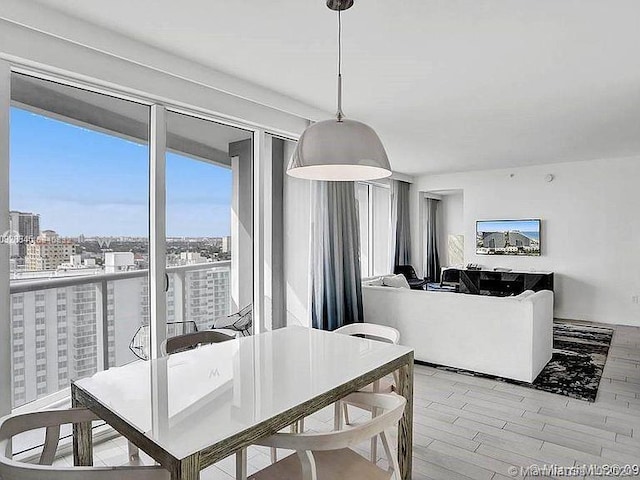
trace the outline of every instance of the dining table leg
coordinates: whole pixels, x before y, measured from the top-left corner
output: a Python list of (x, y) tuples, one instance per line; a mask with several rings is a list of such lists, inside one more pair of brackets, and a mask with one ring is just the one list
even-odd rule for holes
[(412, 459), (413, 437), (413, 390), (414, 360), (412, 352), (407, 363), (399, 368), (399, 372), (398, 393), (404, 397), (407, 401), (404, 412), (398, 427), (398, 445), (397, 449), (400, 472), (400, 478), (403, 480), (410, 480), (412, 476)]
[(175, 468), (171, 475), (171, 480), (199, 480), (200, 476), (200, 454), (196, 453), (178, 462), (177, 468)]
[[(92, 426), (91, 422), (85, 422), (83, 423), (74, 423), (72, 427), (73, 443), (73, 452), (74, 466), (93, 466)], [(75, 385), (72, 385), (72, 407), (81, 407), (83, 406), (77, 398)]]

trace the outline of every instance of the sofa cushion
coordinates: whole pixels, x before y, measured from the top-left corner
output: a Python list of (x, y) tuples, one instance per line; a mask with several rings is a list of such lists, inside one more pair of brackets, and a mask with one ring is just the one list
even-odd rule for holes
[(383, 286), (383, 278), (381, 277), (377, 277), (373, 278), (370, 278), (362, 281), (363, 285), (370, 286)]
[(404, 288), (409, 289), (410, 287), (407, 281), (405, 276), (401, 274), (393, 275), (386, 276), (382, 278), (383, 284), (385, 286), (399, 288)]

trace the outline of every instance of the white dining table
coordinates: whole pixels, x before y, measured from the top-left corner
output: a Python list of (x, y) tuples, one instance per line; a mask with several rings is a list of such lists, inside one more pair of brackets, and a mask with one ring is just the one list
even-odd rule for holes
[[(72, 405), (86, 407), (169, 471), (173, 480), (196, 480), (201, 470), (250, 445), (258, 439), (272, 434), (395, 371), (399, 372), (398, 393), (407, 398), (407, 406), (398, 428), (398, 455), (402, 480), (411, 479), (413, 403), (413, 350), (407, 347), (302, 327), (288, 327), (199, 348), (148, 361), (138, 361), (97, 373), (90, 377), (72, 382)], [(93, 465), (91, 424), (73, 425), (74, 463), (79, 466)]]

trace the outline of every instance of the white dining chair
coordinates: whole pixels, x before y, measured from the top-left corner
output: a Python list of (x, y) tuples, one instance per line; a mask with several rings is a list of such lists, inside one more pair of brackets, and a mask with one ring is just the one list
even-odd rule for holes
[[(343, 430), (319, 433), (278, 433), (260, 440), (256, 444), (265, 446), (296, 450), (297, 455), (291, 455), (250, 476), (248, 480), (347, 480), (388, 480), (394, 476), (399, 480), (400, 474), (396, 451), (387, 437), (386, 430), (396, 427), (402, 416), (406, 405), (406, 399), (396, 394), (385, 394), (357, 392), (346, 397), (349, 401), (378, 410), (379, 414), (365, 422)], [(381, 439), (390, 469), (385, 471), (350, 448), (378, 435)]]
[[(87, 408), (74, 408), (65, 410), (50, 410), (4, 417), (0, 422), (0, 477), (4, 480), (170, 480), (170, 472), (158, 466), (136, 466), (130, 465), (115, 467), (72, 467), (52, 466), (58, 448), (61, 425), (101, 420)], [(22, 433), (46, 428), (44, 447), (37, 464), (20, 462), (13, 459), (12, 448), (12, 438)]]
[(400, 340), (400, 333), (397, 329), (388, 326), (364, 322), (360, 322), (356, 323), (348, 324), (332, 331), (336, 333), (354, 336), (360, 336), (366, 338), (383, 341), (397, 345)]
[(191, 333), (180, 335), (165, 339), (161, 344), (160, 348), (160, 352), (162, 356), (170, 355), (176, 353), (198, 347), (198, 346), (224, 342), (234, 339), (236, 335), (229, 335), (218, 331), (210, 330), (204, 330)]
[[(392, 327), (370, 323), (363, 322), (346, 325), (335, 330), (333, 333), (362, 337), (374, 340), (378, 340), (396, 345), (400, 342), (400, 332), (396, 329)], [(342, 426), (342, 417), (344, 414), (344, 423), (349, 424), (349, 418), (348, 405), (352, 405), (361, 409), (370, 411), (374, 417), (377, 413), (375, 408), (370, 409), (365, 405), (359, 405), (347, 402), (343, 401), (336, 402), (334, 414), (334, 429), (339, 430)], [(360, 391), (365, 391), (377, 393), (390, 393), (395, 391), (398, 381), (397, 376), (397, 372), (393, 372), (393, 375), (377, 380)], [(373, 437), (371, 441), (371, 460), (375, 463), (377, 459), (377, 438)]]

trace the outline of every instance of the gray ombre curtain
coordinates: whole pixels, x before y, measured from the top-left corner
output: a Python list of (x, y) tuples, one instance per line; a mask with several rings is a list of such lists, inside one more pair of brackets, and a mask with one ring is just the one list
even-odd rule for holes
[(363, 321), (363, 311), (360, 264), (359, 258), (360, 246), (358, 213), (353, 182), (330, 182), (314, 181), (312, 185), (311, 262), (311, 307), (312, 327), (331, 331), (344, 325)]
[(426, 280), (432, 282), (436, 282), (440, 281), (440, 264), (437, 243), (438, 236), (437, 225), (437, 211), (440, 200), (429, 198), (424, 198), (424, 217), (422, 221), (424, 230), (424, 243), (423, 247), (425, 252), (424, 259), (423, 270)]
[(407, 265), (411, 264), (410, 216), (409, 208), (410, 204), (410, 184), (399, 180), (391, 180), (391, 226), (392, 230), (391, 239), (391, 248), (392, 270), (398, 265)]

